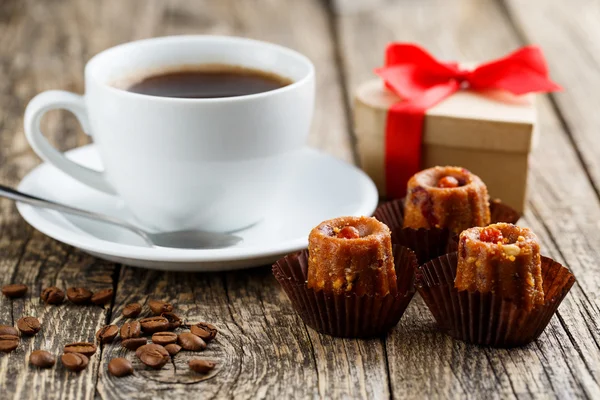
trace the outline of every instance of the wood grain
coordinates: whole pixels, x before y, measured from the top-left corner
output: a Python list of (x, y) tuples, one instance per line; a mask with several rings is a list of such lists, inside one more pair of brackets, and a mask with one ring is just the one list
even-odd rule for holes
[[(207, 321), (216, 325), (220, 332), (205, 351), (196, 354), (182, 351), (173, 358), (172, 362), (159, 371), (150, 370), (138, 361), (133, 352), (125, 351), (117, 341), (104, 349), (98, 389), (103, 398), (146, 398), (148, 389), (152, 392), (168, 390), (176, 397), (193, 396), (251, 398), (279, 394), (287, 397), (296, 393), (302, 397), (310, 397), (316, 389), (316, 376), (314, 372), (314, 361), (304, 326), (284, 299), (268, 269), (259, 269), (241, 274), (207, 274), (157, 273), (124, 267), (120, 278), (113, 322), (122, 325), (121, 310), (126, 303), (137, 301), (143, 304), (150, 298), (159, 298), (172, 302), (176, 307), (176, 313), (189, 323)], [(110, 358), (124, 356), (132, 360), (137, 374), (124, 380), (108, 376), (106, 366)], [(210, 359), (218, 363), (215, 371), (206, 377), (190, 371), (187, 362), (193, 357)], [(307, 383), (301, 388), (288, 383), (300, 381)]]
[[(543, 247), (553, 256), (566, 263), (580, 279), (580, 285), (574, 288), (547, 329), (538, 341), (521, 349), (509, 350), (482, 349), (451, 340), (426, 327), (433, 322), (422, 302), (414, 302), (397, 328), (387, 339), (386, 345), (393, 397), (474, 397), (487, 392), (492, 398), (597, 396), (600, 363), (597, 337), (600, 331), (598, 325), (589, 321), (598, 321), (598, 307), (595, 301), (599, 288), (596, 276), (589, 279), (590, 273), (599, 269), (595, 263), (600, 238), (593, 226), (600, 216), (600, 207), (574, 149), (566, 138), (559, 120), (547, 100), (541, 98), (539, 110), (542, 123), (542, 140), (532, 157), (528, 210), (523, 223), (532, 226), (542, 239)], [(423, 44), (438, 57), (445, 59), (480, 61), (500, 56), (522, 44), (502, 7), (495, 2), (478, 0), (455, 2), (429, 0), (421, 2), (388, 2), (385, 7), (357, 13), (341, 13), (336, 21), (349, 93), (363, 81), (372, 79), (372, 69), (381, 64), (383, 50), (388, 41), (398, 40)], [(582, 349), (596, 349), (589, 353)], [(555, 63), (568, 64), (558, 59)], [(538, 3), (538, 11), (544, 7)]]
[(540, 45), (544, 50), (553, 78), (564, 87), (564, 91), (552, 95), (551, 99), (571, 142), (575, 144), (577, 151), (586, 171), (592, 179), (596, 194), (600, 196), (600, 160), (598, 156), (600, 152), (600, 138), (597, 133), (600, 122), (600, 115), (594, 110), (598, 97), (596, 89), (600, 83), (600, 77), (597, 72), (600, 67), (600, 42), (597, 38), (600, 32), (597, 22), (600, 17), (600, 3), (592, 0), (575, 0), (566, 2), (558, 0), (545, 1), (541, 0), (528, 1), (504, 0), (502, 3), (513, 22), (518, 33), (523, 41)]
[[(14, 186), (39, 161), (26, 144), (22, 129), (22, 114), (27, 101), (39, 91), (58, 88), (83, 93), (83, 64), (96, 52), (125, 41), (168, 34), (201, 33), (241, 35), (276, 42), (306, 53), (316, 65), (318, 97), (310, 143), (346, 161), (354, 160), (348, 112), (353, 88), (372, 77), (372, 69), (381, 64), (384, 46), (390, 40), (419, 41), (441, 58), (479, 61), (500, 56), (531, 39), (543, 43), (555, 78), (569, 88), (565, 94), (540, 101), (541, 142), (532, 156), (529, 203), (523, 223), (537, 231), (546, 253), (570, 266), (579, 280), (540, 339), (527, 347), (510, 350), (484, 349), (458, 342), (438, 332), (429, 311), (417, 295), (399, 324), (386, 338), (370, 340), (343, 340), (320, 335), (303, 325), (267, 268), (234, 273), (206, 274), (161, 273), (105, 263), (58, 243), (27, 227), (10, 201), (0, 200), (0, 283), (25, 282), (31, 289), (25, 299), (11, 301), (0, 295), (0, 323), (12, 324), (25, 313), (42, 319), (44, 329), (32, 339), (24, 339), (17, 351), (0, 357), (0, 392), (3, 398), (278, 398), (600, 398), (600, 322), (598, 295), (600, 291), (598, 222), (600, 215), (596, 182), (600, 174), (594, 156), (598, 142), (594, 136), (593, 87), (598, 41), (594, 36), (597, 7), (584, 0), (577, 0), (570, 14), (558, 0), (507, 1), (509, 13), (502, 3), (491, 0), (356, 1), (282, 0), (163, 1), (3, 0), (0, 11), (0, 181)], [(121, 312), (125, 304), (136, 301), (144, 303), (153, 298), (174, 302), (177, 313), (189, 322), (204, 320), (216, 324), (221, 332), (215, 341), (201, 354), (180, 353), (161, 371), (148, 370), (117, 342), (102, 347), (86, 370), (76, 375), (59, 366), (47, 371), (37, 371), (26, 365), (29, 351), (44, 347), (58, 355), (66, 342), (92, 339), (96, 329), (106, 322), (124, 323)], [(38, 301), (41, 288), (50, 285), (83, 285), (96, 289), (115, 285), (115, 303), (109, 307), (44, 306)], [(53, 111), (44, 120), (43, 131), (62, 150), (90, 142), (69, 114)], [(119, 355), (133, 360), (135, 375), (119, 379), (107, 375), (107, 362)], [(190, 372), (186, 361), (195, 356), (217, 361), (216, 371), (204, 376)], [(583, 74), (570, 74), (572, 66), (566, 60), (574, 60)]]
[[(105, 322), (110, 309), (99, 307), (78, 307), (73, 305), (47, 306), (39, 301), (40, 290), (53, 284), (64, 289), (74, 285), (84, 285), (93, 290), (112, 286), (114, 266), (86, 255), (67, 246), (62, 245), (31, 229), (18, 215), (13, 202), (0, 200), (0, 285), (12, 282), (26, 283), (30, 290), (25, 298), (13, 300), (0, 296), (0, 323), (12, 325), (22, 316), (30, 315), (38, 317), (42, 323), (42, 330), (32, 338), (23, 338), (18, 349), (7, 355), (0, 355), (0, 392), (3, 398), (94, 398), (99, 356), (92, 357), (89, 367), (78, 375), (66, 371), (59, 362), (52, 370), (38, 371), (28, 365), (29, 352), (36, 349), (47, 349), (59, 357), (65, 344), (73, 341), (92, 340), (95, 330)], [(83, 64), (69, 53), (78, 52), (76, 48), (64, 48), (63, 36), (51, 28), (43, 31), (39, 29), (51, 16), (60, 17), (50, 10), (43, 14), (38, 5), (17, 1), (5, 1), (0, 8), (0, 127), (0, 182), (15, 186), (27, 171), (40, 162), (29, 149), (22, 130), (22, 114), (27, 101), (37, 92), (54, 87), (62, 87), (71, 90), (82, 90), (75, 83)], [(43, 127), (49, 139), (63, 149), (85, 143), (88, 138), (77, 134), (78, 128), (72, 118), (65, 118), (59, 113), (52, 113), (45, 119)]]
[[(387, 395), (388, 384), (382, 342), (350, 342), (325, 338), (307, 329), (297, 317), (269, 272), (216, 275), (210, 279), (201, 279), (188, 275), (155, 274), (124, 268), (120, 279), (115, 314), (129, 301), (146, 299), (144, 293), (157, 296), (185, 294), (173, 300), (189, 320), (204, 317), (224, 330), (218, 341), (209, 347), (219, 364), (217, 372), (206, 379), (190, 374), (187, 364), (190, 355), (183, 353), (175, 357), (173, 366), (158, 372), (144, 369), (126, 382), (110, 377), (105, 371), (105, 364), (113, 357), (124, 353), (118, 344), (108, 347), (104, 353), (98, 388), (101, 396), (111, 398), (145, 396), (144, 387), (162, 391), (168, 388), (178, 394), (202, 394), (225, 398), (232, 396), (243, 398), (290, 396), (311, 397), (319, 395), (326, 397), (348, 396), (354, 393)], [(277, 42), (302, 51), (315, 63), (318, 72), (317, 81), (328, 83), (319, 86), (315, 118), (309, 143), (346, 160), (352, 160), (352, 155), (340, 82), (336, 68), (334, 51), (329, 30), (327, 9), (319, 1), (204, 2), (201, 10), (187, 1), (172, 2), (131, 2), (126, 5), (144, 16), (144, 23), (152, 29), (131, 32), (118, 28), (107, 30), (106, 19), (93, 19), (99, 10), (88, 10), (94, 14), (83, 19), (91, 33), (87, 37), (100, 37), (109, 33), (115, 37), (106, 38), (103, 46), (140, 37), (187, 33), (233, 34)], [(103, 3), (104, 12), (124, 13), (122, 2)], [(141, 290), (127, 289), (139, 278), (152, 284)], [(293, 22), (297, 20), (310, 21), (310, 30)], [(130, 353), (126, 357), (131, 357), (137, 367), (141, 366)], [(201, 381), (197, 386), (188, 384)], [(78, 12), (87, 13), (82, 7)], [(354, 360), (362, 355), (359, 363)], [(225, 297), (229, 303), (224, 307)]]

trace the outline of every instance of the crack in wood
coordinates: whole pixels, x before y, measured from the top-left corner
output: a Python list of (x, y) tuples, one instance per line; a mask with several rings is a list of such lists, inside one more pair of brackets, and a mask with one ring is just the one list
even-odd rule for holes
[(387, 373), (388, 378), (387, 382), (388, 382), (389, 399), (393, 399), (394, 398), (393, 391), (393, 386), (390, 377), (391, 377), (391, 373), (390, 369), (388, 351), (387, 346), (387, 342), (384, 338), (382, 341), (382, 345), (384, 350), (385, 361), (385, 365)]
[(334, 4), (335, 0), (321, 0), (327, 17), (328, 32), (332, 42), (334, 55), (333, 56), (333, 61), (337, 71), (338, 71), (337, 78), (340, 86), (341, 94), (340, 100), (343, 105), (347, 127), (345, 127), (349, 136), (352, 153), (352, 160), (355, 165), (360, 166), (360, 160), (357, 147), (357, 140), (353, 126), (352, 109), (350, 101), (352, 94), (347, 84), (347, 74), (346, 67), (343, 61), (343, 57), (341, 51), (341, 39), (338, 33), (337, 21)]

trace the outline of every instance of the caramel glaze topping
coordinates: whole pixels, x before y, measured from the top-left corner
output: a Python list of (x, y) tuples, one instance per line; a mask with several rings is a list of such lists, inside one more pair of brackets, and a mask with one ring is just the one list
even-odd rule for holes
[(463, 185), (465, 183), (461, 184), (458, 179), (452, 176), (445, 176), (440, 179), (439, 180), (437, 186), (439, 188), (455, 188)]
[(355, 239), (360, 238), (360, 232), (355, 227), (351, 226), (346, 226), (339, 230), (339, 231), (336, 236), (338, 238), (351, 239)]
[(321, 290), (337, 294), (346, 293), (354, 293), (359, 296), (366, 295), (380, 295), (395, 294), (397, 290), (396, 276), (392, 250), (390, 230), (386, 225), (371, 217), (342, 217), (322, 222), (310, 232), (308, 249), (309, 253), (307, 286), (316, 290)]
[(458, 261), (455, 286), (458, 290), (478, 291), (482, 293), (493, 292), (529, 311), (536, 306), (544, 303), (543, 280), (541, 274), (541, 260), (538, 240), (535, 234), (528, 229), (505, 223), (498, 223), (484, 228), (476, 227), (464, 231), (460, 234), (458, 253)]

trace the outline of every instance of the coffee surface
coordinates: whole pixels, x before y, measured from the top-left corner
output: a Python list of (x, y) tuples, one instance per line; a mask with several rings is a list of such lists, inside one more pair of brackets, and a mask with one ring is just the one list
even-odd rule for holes
[(293, 81), (269, 72), (233, 66), (216, 66), (200, 68), (195, 70), (187, 68), (177, 71), (170, 71), (149, 76), (131, 85), (126, 89), (130, 92), (155, 96), (179, 98), (222, 98), (248, 95), (271, 91), (289, 85)]

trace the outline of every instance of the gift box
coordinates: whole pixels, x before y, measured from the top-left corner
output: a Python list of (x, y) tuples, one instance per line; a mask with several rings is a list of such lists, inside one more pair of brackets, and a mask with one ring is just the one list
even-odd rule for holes
[(419, 170), (439, 165), (463, 166), (479, 176), (486, 184), (492, 198), (497, 198), (519, 211), (523, 210), (526, 196), (528, 159), (537, 139), (535, 99), (535, 92), (549, 92), (560, 88), (547, 78), (547, 70), (539, 49), (533, 47), (525, 48), (502, 59), (475, 67), (439, 62), (417, 46), (406, 44), (391, 44), (386, 51), (386, 67), (376, 71), (384, 79), (375, 79), (364, 83), (356, 90), (354, 104), (354, 124), (361, 167), (374, 180), (382, 197), (398, 198), (403, 196), (407, 180)]

